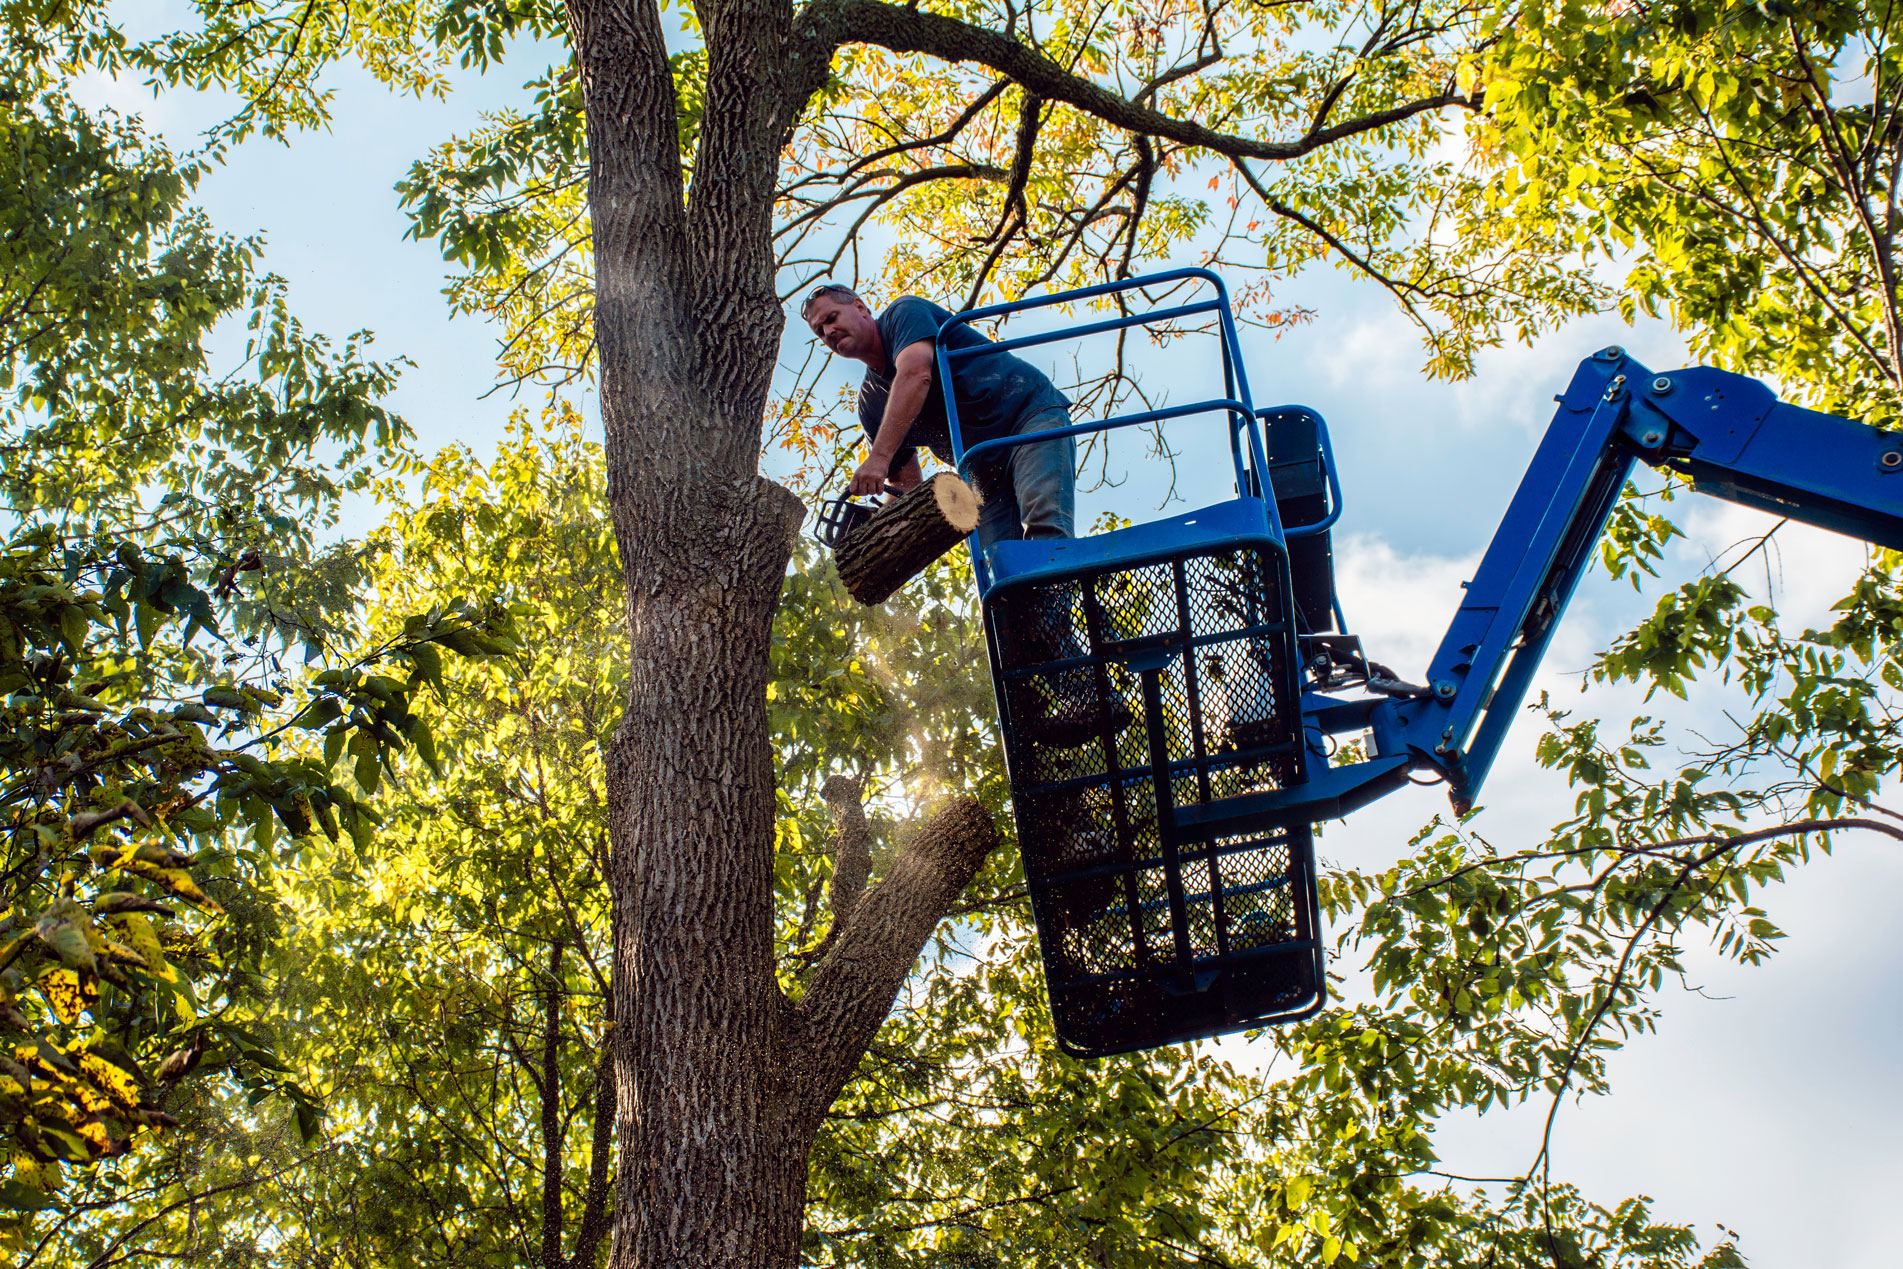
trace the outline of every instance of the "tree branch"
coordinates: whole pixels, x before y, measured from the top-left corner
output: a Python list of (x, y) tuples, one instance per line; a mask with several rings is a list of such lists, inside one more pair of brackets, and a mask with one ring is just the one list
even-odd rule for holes
[(860, 156), (835, 172), (815, 172), (783, 186), (779, 194), (784, 198), (811, 184), (844, 184), (846, 180), (861, 171), (913, 150), (947, 145), (1009, 86), (1009, 79), (1000, 79), (970, 103), (952, 123), (939, 133), (893, 144)]
[(591, 1131), (589, 1175), (574, 1250), (567, 1263), (570, 1269), (594, 1269), (598, 1249), (611, 1224), (612, 1214), (609, 1203), (615, 1153), (615, 1122), (617, 1110), (617, 1090), (613, 1049), (616, 1036), (611, 997), (596, 1068), (594, 1118)]
[[(1903, 830), (1882, 822), (1860, 817), (1830, 817), (1807, 819), (1729, 835), (1716, 832), (1624, 846), (1583, 846), (1547, 851), (1528, 851), (1476, 860), (1405, 891), (1375, 901), (1379, 903), (1391, 903), (1439, 889), (1474, 871), (1602, 854), (1616, 856), (1618, 861), (1641, 857), (1681, 863), (1684, 857), (1671, 853), (1689, 846), (1715, 847), (1709, 858), (1766, 840), (1846, 829), (1867, 829), (1903, 842)], [(1597, 889), (1597, 882), (1585, 888)]]
[(864, 892), (870, 869), (870, 836), (862, 803), (864, 778), (835, 775), (828, 778), (822, 789), (822, 796), (828, 804), (834, 824), (834, 863), (831, 892), (835, 931), (846, 925)]
[(1121, 278), (1130, 278), (1132, 265), (1156, 167), (1154, 149), (1147, 137), (1140, 133), (1132, 135), (1132, 141), (1139, 157), (1134, 172), (1135, 181), (1132, 210), (1127, 222), (1125, 250), (1116, 275)]
[(1366, 276), (1376, 281), (1391, 293), (1414, 321), (1424, 329), (1432, 330), (1431, 325), (1418, 309), (1410, 292), (1423, 295), (1423, 289), (1412, 283), (1385, 274), (1370, 261), (1318, 222), (1272, 195), (1259, 181), (1243, 162), (1237, 161), (1233, 165), (1251, 189), (1272, 213), (1295, 223), (1321, 239)]
[[(613, 182), (621, 198), (632, 198), (610, 228), (619, 230), (626, 226), (638, 235), (654, 227), (671, 236), (685, 233), (685, 211), (673, 75), (656, 5), (637, 3), (589, 3), (578, 0), (567, 5), (567, 17), (589, 123), (590, 202), (600, 202), (604, 184)], [(603, 242), (603, 219), (598, 213), (594, 225), (598, 247), (625, 248), (622, 241)]]
[(559, 939), (551, 941), (544, 1004), (541, 1078), (538, 1082), (541, 1104), (540, 1122), (543, 1151), (541, 1258), (544, 1269), (562, 1269), (563, 1179), (564, 1134), (561, 1122), (560, 1025), (563, 990), (562, 964), (564, 943)]
[(1793, 52), (1815, 96), (1803, 99), (1823, 144), (1824, 152), (1844, 186), (1848, 200), (1868, 240), (1878, 277), (1888, 359), (1885, 367), (1892, 386), (1903, 386), (1903, 316), (1898, 310), (1897, 279), (1886, 236), (1875, 224), (1869, 205), (1868, 193), (1856, 162), (1852, 159), (1836, 126), (1836, 112), (1829, 95), (1805, 49), (1805, 41), (1795, 22), (1786, 20)]
[(1013, 212), (1017, 213), (1020, 224), (1028, 228), (1030, 219), (1025, 193), (1033, 164), (1036, 139), (1045, 102), (1037, 93), (1028, 90), (1023, 94), (1019, 115), (1014, 156), (1007, 189), (1003, 202), (998, 226), (993, 235), (994, 240), (1004, 235)]
[(1850, 340), (1888, 377), (1891, 367), (1884, 356), (1825, 286), (1812, 266), (1794, 244), (1776, 231), (1766, 210), (1726, 149), (1724, 138), (1707, 114), (1700, 110), (1700, 117), (1733, 186), (1738, 191), (1746, 210), (1734, 209), (1712, 193), (1708, 184), (1694, 177), (1689, 186), (1674, 184), (1670, 175), (1641, 157), (1637, 161), (1652, 180), (1676, 192), (1686, 193), (1722, 213), (1745, 221), (1783, 258), (1806, 290), (1827, 309)]
[[(809, 206), (796, 217), (781, 224), (775, 231), (775, 237), (783, 237), (804, 225), (820, 220), (847, 203), (863, 199), (875, 200), (854, 222), (845, 237), (851, 237), (866, 220), (890, 199), (918, 184), (945, 179), (1006, 180), (1007, 172), (989, 164), (966, 163), (935, 166), (898, 174), (883, 170), (862, 176), (827, 199)], [(872, 189), (865, 188), (876, 180), (890, 180), (891, 184)], [(805, 238), (803, 231), (788, 248)]]
[(955, 63), (975, 63), (1010, 78), (1045, 99), (1064, 103), (1126, 131), (1138, 132), (1231, 157), (1286, 162), (1339, 140), (1449, 107), (1477, 108), (1478, 98), (1453, 89), (1328, 126), (1317, 123), (1296, 141), (1271, 141), (1220, 132), (1127, 99), (1076, 74), (1008, 35), (935, 14), (873, 0), (813, 0), (795, 20), (795, 39), (807, 46), (798, 57), (807, 97), (820, 88), (834, 50), (848, 43), (873, 44), (899, 53), (921, 53)]
[(794, 1012), (794, 1034), (803, 1041), (803, 1070), (798, 1073), (799, 1117), (814, 1128), (850, 1076), (885, 1017), (931, 932), (1001, 839), (990, 813), (976, 800), (959, 799), (936, 815), (899, 855), (887, 876), (857, 904), (829, 953), (816, 968), (811, 985)]

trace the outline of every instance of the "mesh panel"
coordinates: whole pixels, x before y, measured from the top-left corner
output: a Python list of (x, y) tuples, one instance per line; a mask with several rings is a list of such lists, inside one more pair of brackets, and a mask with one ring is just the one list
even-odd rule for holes
[(1165, 844), (1159, 826), (1156, 765), (1161, 764), (1173, 809), (1287, 787), (1301, 778), (1299, 703), (1282, 554), (1267, 545), (1222, 550), (994, 593), (987, 602), (1020, 838), (1060, 1038), (1073, 1053), (1106, 1053), (1232, 1030), (1299, 1009), (1319, 992), (1310, 836), (1307, 826)]

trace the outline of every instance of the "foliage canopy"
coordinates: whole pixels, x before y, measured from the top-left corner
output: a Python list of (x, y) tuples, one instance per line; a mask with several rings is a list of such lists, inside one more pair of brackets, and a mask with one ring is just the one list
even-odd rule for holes
[[(563, 21), (549, 6), (204, 5), (200, 27), (138, 45), (91, 7), (11, 13), (7, 130), (0, 425), (15, 532), (0, 571), (8, 839), (0, 1111), (15, 1148), (3, 1190), (15, 1253), (101, 1266), (151, 1251), (291, 1263), (595, 1264), (611, 1219), (610, 888), (601, 750), (625, 684), (621, 578), (605, 517), (603, 460), (561, 419), (549, 440), (525, 431), (491, 463), (455, 450), (436, 457), (366, 550), (318, 534), (407, 437), (379, 402), (397, 368), (303, 333), (250, 243), (219, 236), (185, 203), (204, 157), (178, 161), (126, 122), (74, 110), (58, 87), (81, 64), (240, 90), (248, 103), (215, 144), (320, 121), (322, 67), (347, 53), (409, 91), (436, 91), (445, 58), (487, 68)], [(1017, 71), (849, 42), (783, 156), (775, 244), (788, 289), (835, 270), (956, 301), (1098, 279), (1185, 253), (1277, 279), (1325, 257), (1382, 283), (1428, 328), (1433, 369), (1460, 374), (1476, 349), (1621, 296), (1629, 311), (1665, 307), (1715, 358), (1779, 374), (1829, 408), (1895, 416), (1894, 92), (1889, 18), (1844, 7), (1370, 5), (1095, 7), (1063, 1), (1033, 8), (927, 5), (920, 20), (963, 18), (1023, 42)], [(1552, 712), (1540, 760), (1570, 775), (1579, 801), (1545, 844), (1501, 850), (1469, 824), (1435, 824), (1389, 869), (1336, 871), (1323, 891), (1344, 962), (1368, 968), (1368, 998), (1266, 1039), (1282, 1056), (1260, 1075), (1206, 1050), (1170, 1050), (1083, 1066), (1053, 1054), (1021, 889), (1008, 853), (992, 859), (943, 927), (822, 1132), (811, 1161), (805, 1256), (815, 1264), (1735, 1264), (1637, 1199), (1601, 1207), (1552, 1178), (1543, 1147), (1513, 1184), (1475, 1191), (1437, 1173), (1432, 1134), (1446, 1114), (1603, 1090), (1610, 1048), (1651, 1026), (1691, 931), (1752, 962), (1776, 945), (1763, 893), (1849, 826), (1896, 764), (1899, 600), (1889, 557), (1856, 584), (1833, 628), (1792, 635), (1723, 573), (1674, 588), (1594, 669), (1679, 694), (1723, 666), (1752, 704), (1725, 747), (1671, 760), (1662, 723), (1618, 729)], [(785, 582), (768, 707), (778, 773), (773, 945), (780, 985), (797, 1000), (856, 886), (844, 846), (858, 832), (874, 879), (938, 793), (1004, 802), (966, 577), (947, 564), (880, 615), (849, 611), (820, 560), (802, 552)], [(423, 158), (401, 187), (415, 226), (459, 266), (452, 301), (502, 321), (504, 374), (559, 386), (591, 374), (593, 287), (582, 88), (562, 58), (532, 81), (528, 105)], [(681, 13), (675, 147), (691, 179), (705, 149), (708, 54), (693, 16)], [(1654, 567), (1670, 523), (1629, 507), (1603, 558), (1633, 580)], [(769, 427), (822, 462), (831, 447), (796, 388)], [(206, 370), (214, 328), (237, 317), (253, 332), (237, 371)], [(1852, 102), (1826, 72), (1860, 58), (1874, 105)], [(1154, 113), (1106, 118), (1080, 82)], [(1262, 287), (1248, 296), (1257, 321), (1295, 321)], [(1611, 284), (1590, 255), (1634, 264)]]

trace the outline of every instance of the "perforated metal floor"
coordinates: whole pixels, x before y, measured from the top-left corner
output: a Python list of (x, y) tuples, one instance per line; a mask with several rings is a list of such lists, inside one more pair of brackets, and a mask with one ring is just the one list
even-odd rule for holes
[[(1180, 810), (1247, 793), (1282, 788), (1302, 777), (1298, 684), (1283, 554), (1267, 545), (1222, 550), (1050, 583), (999, 589), (986, 607), (1022, 852), (1060, 1041), (1073, 1054), (1094, 1056), (1234, 1030), (1297, 1012), (1316, 1000), (1321, 985), (1309, 826), (1231, 836), (1178, 823)], [(1157, 792), (1166, 786), (1169, 805), (1159, 817)]]

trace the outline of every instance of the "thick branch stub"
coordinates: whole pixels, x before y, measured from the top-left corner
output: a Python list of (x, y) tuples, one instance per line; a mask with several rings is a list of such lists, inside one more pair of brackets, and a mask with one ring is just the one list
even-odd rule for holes
[(885, 878), (862, 897), (814, 973), (811, 985), (794, 1012), (805, 1047), (799, 1113), (814, 1126), (844, 1085), (879, 1028), (932, 931), (1001, 840), (997, 825), (981, 803), (960, 798), (938, 813), (898, 855)]
[(822, 789), (822, 796), (829, 806), (834, 826), (834, 867), (830, 894), (835, 931), (848, 922), (865, 889), (870, 869), (870, 833), (863, 806), (864, 777), (834, 774), (827, 779)]

